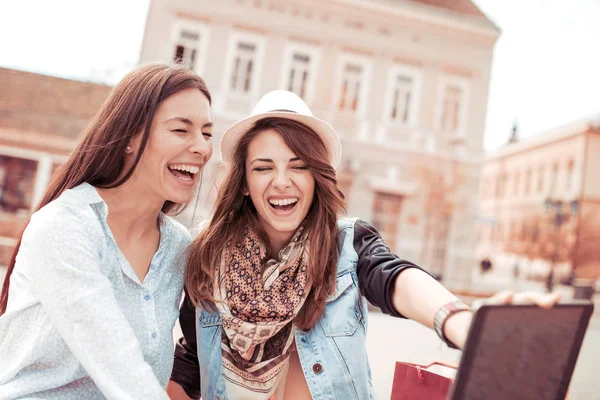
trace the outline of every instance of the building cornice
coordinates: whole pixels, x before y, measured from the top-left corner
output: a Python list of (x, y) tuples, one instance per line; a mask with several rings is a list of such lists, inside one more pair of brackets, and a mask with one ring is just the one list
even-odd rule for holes
[(535, 136), (519, 142), (506, 145), (500, 148), (486, 153), (485, 162), (497, 161), (522, 153), (530, 151), (534, 149), (552, 145), (558, 142), (568, 140), (584, 134), (600, 134), (600, 113), (596, 115), (580, 119), (547, 131), (540, 133)]
[(476, 34), (494, 41), (497, 40), (501, 33), (500, 29), (485, 17), (481, 17), (461, 14), (437, 7), (426, 6), (407, 1), (402, 2), (402, 6), (381, 0), (323, 0), (322, 3), (332, 3), (338, 5), (344, 5), (364, 10), (373, 11), (388, 16), (396, 16), (405, 19), (426, 24), (434, 25), (442, 28), (455, 30), (460, 32)]
[[(462, 14), (441, 8), (418, 4), (407, 1), (401, 5), (369, 0), (315, 0), (311, 1), (287, 0), (284, 4), (274, 1), (223, 0), (229, 2), (228, 6), (203, 9), (201, 5), (196, 8), (183, 10), (175, 4), (168, 6), (169, 11), (174, 15), (204, 22), (213, 21), (231, 25), (232, 19), (249, 30), (267, 33), (274, 29), (289, 35), (298, 35), (299, 31), (290, 27), (290, 21), (296, 21), (303, 27), (302, 32), (312, 40), (322, 43), (348, 40), (352, 43), (356, 42), (356, 35), (367, 36), (386, 42), (394, 43), (410, 32), (415, 43), (419, 41), (421, 34), (427, 35), (434, 34), (444, 36), (455, 35), (458, 41), (463, 41), (486, 47), (492, 48), (500, 34), (500, 30), (484, 17)], [(256, 26), (252, 12), (259, 12), (270, 16), (269, 23)]]

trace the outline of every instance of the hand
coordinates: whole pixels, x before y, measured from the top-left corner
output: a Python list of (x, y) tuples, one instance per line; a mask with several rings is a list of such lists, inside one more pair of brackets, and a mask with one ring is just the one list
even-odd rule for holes
[[(487, 299), (480, 299), (476, 300), (471, 304), (474, 311), (480, 306), (484, 304), (535, 304), (543, 308), (552, 308), (560, 299), (560, 293), (548, 293), (548, 294), (531, 291), (518, 293), (513, 293), (509, 291), (502, 291)], [(468, 330), (472, 320), (472, 313), (460, 312), (449, 317), (444, 330), (447, 337), (457, 346), (462, 349), (466, 341)]]
[(187, 394), (183, 388), (182, 386), (175, 382), (170, 380), (168, 383), (167, 389), (166, 390), (171, 400), (192, 400)]
[(551, 293), (543, 293), (532, 291), (530, 291), (515, 293), (508, 291), (502, 291), (485, 300), (476, 300), (473, 304), (473, 310), (484, 304), (535, 304), (543, 308), (551, 308), (559, 302), (561, 296), (560, 293), (555, 292)]

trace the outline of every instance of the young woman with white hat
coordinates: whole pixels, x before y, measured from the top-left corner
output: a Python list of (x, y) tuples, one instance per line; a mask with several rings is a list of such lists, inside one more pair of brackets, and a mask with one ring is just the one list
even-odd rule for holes
[[(471, 318), (470, 309), (420, 267), (391, 253), (373, 226), (357, 218), (340, 218), (345, 206), (343, 196), (337, 186), (335, 168), (341, 159), (341, 145), (335, 130), (327, 123), (314, 117), (304, 102), (290, 91), (275, 91), (264, 95), (250, 116), (236, 123), (225, 132), (221, 144), (222, 159), (230, 168), (220, 190), (211, 219), (191, 246), (186, 275), (187, 295), (181, 310), (180, 320), (184, 335), (176, 350), (175, 363), (168, 390), (172, 398), (239, 399), (368, 399), (374, 396), (365, 344), (368, 311), (365, 298), (391, 316), (410, 318), (434, 329), (449, 346), (463, 347)], [(548, 306), (557, 301), (556, 296), (525, 295), (520, 298)], [(511, 294), (502, 294), (493, 301), (511, 302)]]

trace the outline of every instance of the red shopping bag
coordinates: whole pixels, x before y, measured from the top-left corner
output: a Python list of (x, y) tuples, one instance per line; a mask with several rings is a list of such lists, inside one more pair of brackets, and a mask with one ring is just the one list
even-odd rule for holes
[(434, 366), (440, 366), (446, 369), (452, 369), (454, 373), (458, 367), (440, 362), (433, 362), (428, 365), (423, 365), (401, 362), (396, 362), (394, 377), (391, 396), (391, 400), (446, 400), (453, 379), (432, 371)]

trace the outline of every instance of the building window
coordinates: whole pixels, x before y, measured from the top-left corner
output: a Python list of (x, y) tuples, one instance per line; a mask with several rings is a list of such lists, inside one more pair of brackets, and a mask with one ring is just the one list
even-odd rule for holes
[(255, 61), (256, 47), (254, 44), (246, 42), (239, 42), (237, 46), (231, 78), (231, 83), (230, 87), (231, 91), (244, 94), (250, 92), (252, 81), (253, 69), (255, 66)]
[(541, 193), (543, 192), (544, 184), (544, 175), (545, 171), (542, 165), (539, 167), (538, 176), (538, 181), (537, 188), (539, 193)]
[(197, 72), (201, 72), (201, 61), (206, 51), (207, 38), (208, 34), (208, 29), (201, 24), (191, 21), (179, 20), (174, 24), (172, 53), (171, 57), (174, 63), (181, 64)]
[(466, 125), (469, 91), (468, 80), (456, 77), (444, 77), (441, 81), (438, 108), (438, 125), (440, 130), (458, 136), (465, 136), (466, 132)]
[(375, 192), (375, 196), (373, 208), (373, 225), (380, 233), (388, 246), (392, 249), (394, 248), (398, 235), (401, 208), (403, 197), (398, 195), (379, 192)]
[(570, 159), (568, 163), (567, 167), (566, 186), (567, 191), (573, 187), (574, 175), (574, 160)]
[(288, 82), (287, 89), (295, 93), (300, 97), (305, 98), (308, 84), (310, 60), (310, 54), (294, 53), (292, 57), (292, 64), (289, 70)]
[(412, 78), (404, 75), (398, 75), (393, 85), (393, 91), (392, 104), (390, 116), (392, 120), (400, 121), (406, 124), (409, 120), (409, 114), (411, 110), (412, 90), (414, 82)]
[(444, 93), (442, 117), (441, 124), (443, 130), (454, 132), (459, 128), (459, 120), (461, 105), (462, 91), (460, 87), (452, 86), (447, 86)]
[(524, 189), (525, 194), (529, 194), (531, 189), (532, 171), (529, 169), (528, 169), (525, 176), (525, 191)]
[(554, 163), (552, 167), (551, 177), (550, 188), (550, 192), (553, 193), (557, 188), (558, 177), (559, 171), (559, 167), (558, 163)]
[(286, 49), (283, 73), (282, 77), (283, 79), (281, 86), (285, 89), (295, 93), (307, 102), (310, 102), (316, 77), (316, 73), (318, 66), (318, 51), (316, 47), (305, 45), (293, 44)]
[(518, 195), (519, 194), (520, 184), (520, 173), (518, 172), (516, 172), (514, 178), (514, 182), (513, 193), (514, 195)]
[(341, 65), (342, 65), (340, 77), (338, 101), (338, 108), (342, 110), (361, 113), (366, 102), (367, 84), (369, 77), (369, 64), (366, 60), (359, 57), (343, 56)]
[(13, 213), (22, 212), (30, 212), (32, 205), (35, 180), (37, 169), (37, 161), (33, 160), (0, 155), (0, 211)]
[(409, 125), (415, 124), (419, 104), (420, 90), (422, 79), (422, 74), (418, 69), (405, 66), (397, 66), (391, 69), (388, 82), (389, 91), (385, 117), (391, 121), (398, 122)]
[(233, 34), (230, 44), (229, 74), (226, 74), (228, 92), (244, 96), (256, 94), (258, 86), (258, 80), (265, 40), (255, 35), (245, 33), (243, 34)]
[(361, 65), (351, 64), (346, 64), (343, 73), (343, 78), (339, 102), (339, 109), (357, 111), (361, 85), (361, 79), (363, 72)]
[(496, 183), (496, 198), (503, 198), (507, 180), (505, 173), (500, 173), (498, 176)]

